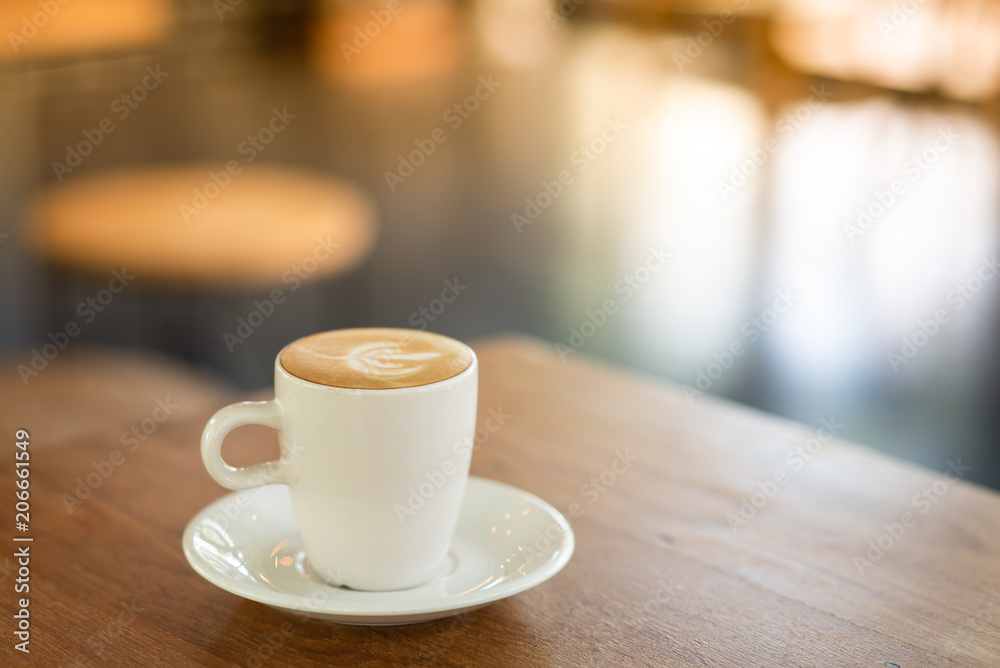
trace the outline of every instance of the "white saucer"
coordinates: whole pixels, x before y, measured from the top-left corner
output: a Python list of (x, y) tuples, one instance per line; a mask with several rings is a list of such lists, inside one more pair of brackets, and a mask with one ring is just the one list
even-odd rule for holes
[(566, 565), (574, 550), (575, 539), (568, 521), (552, 506), (533, 495), (505, 484), (473, 476), (469, 478), (456, 531), (446, 560), (439, 575), (426, 584), (406, 590), (387, 592), (365, 592), (330, 586), (316, 578), (305, 555), (286, 485), (269, 485), (224, 496), (205, 508), (192, 519), (184, 531), (183, 546), (186, 558), (197, 573), (223, 590), (280, 609), (345, 624), (384, 625), (415, 623), (459, 614), (522, 592), (549, 579)]

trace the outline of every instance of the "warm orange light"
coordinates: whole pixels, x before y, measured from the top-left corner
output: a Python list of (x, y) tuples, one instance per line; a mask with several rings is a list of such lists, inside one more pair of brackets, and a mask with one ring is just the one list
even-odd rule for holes
[(459, 62), (466, 46), (466, 38), (457, 8), (446, 0), (395, 0), (384, 4), (362, 3), (328, 6), (319, 18), (313, 41), (314, 58), (319, 70), (334, 79), (359, 85), (385, 85), (413, 83), (451, 73)]
[(79, 0), (46, 3), (46, 9), (36, 0), (5, 0), (0, 6), (0, 32), (6, 43), (0, 47), (0, 60), (12, 60), (111, 50), (154, 44), (163, 40), (169, 33), (175, 21), (172, 3), (168, 0)]
[(807, 0), (790, 0), (772, 23), (771, 40), (777, 52), (793, 66), (805, 71), (841, 79), (860, 81), (895, 89), (913, 91), (938, 91), (957, 99), (980, 100), (994, 96), (1000, 86), (1000, 4), (994, 0), (926, 0), (831, 3), (823, 4)]

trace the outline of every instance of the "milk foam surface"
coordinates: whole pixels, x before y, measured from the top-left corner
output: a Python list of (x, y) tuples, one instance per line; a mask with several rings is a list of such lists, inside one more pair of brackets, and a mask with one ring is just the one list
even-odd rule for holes
[(449, 337), (422, 331), (386, 328), (362, 328), (324, 332), (305, 337), (286, 346), (279, 357), (281, 366), (292, 375), (307, 381), (328, 386), (356, 389), (392, 389), (426, 385), (454, 377), (469, 367), (473, 359), (473, 353), (468, 346)]

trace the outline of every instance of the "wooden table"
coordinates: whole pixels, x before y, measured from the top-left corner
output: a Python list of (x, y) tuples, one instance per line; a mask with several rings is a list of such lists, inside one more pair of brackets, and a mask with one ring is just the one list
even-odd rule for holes
[[(480, 417), (499, 410), (511, 416), (473, 456), (473, 473), (511, 483), (547, 499), (570, 518), (577, 538), (576, 553), (564, 571), (539, 587), (461, 617), (410, 626), (366, 628), (304, 620), (221, 591), (194, 574), (181, 553), (181, 533), (190, 516), (223, 492), (201, 467), (197, 442), (206, 414), (166, 421), (70, 514), (63, 497), (122, 443), (90, 434), (68, 439), (54, 447), (31, 442), (31, 544), (31, 657), (12, 650), (13, 572), (3, 575), (3, 665), (75, 666), (126, 665), (232, 666), (407, 665), (613, 666), (618, 665), (779, 666), (1000, 666), (1000, 495), (960, 481), (946, 482), (944, 472), (925, 471), (843, 442), (818, 440), (828, 432), (792, 424), (707, 397), (686, 398), (680, 389), (627, 374), (575, 354), (563, 363), (550, 345), (512, 336), (482, 343)], [(5, 434), (5, 554), (13, 554), (13, 434)], [(260, 458), (275, 448), (274, 434), (263, 429), (233, 434)], [(744, 498), (745, 525), (736, 525)]]

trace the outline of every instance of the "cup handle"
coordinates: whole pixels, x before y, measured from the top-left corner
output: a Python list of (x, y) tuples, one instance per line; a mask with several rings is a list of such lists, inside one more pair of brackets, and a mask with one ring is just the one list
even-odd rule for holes
[(234, 490), (241, 490), (272, 483), (286, 483), (284, 464), (279, 459), (244, 467), (234, 467), (226, 463), (221, 456), (221, 446), (227, 434), (236, 427), (251, 424), (258, 424), (281, 430), (283, 423), (283, 417), (280, 405), (274, 400), (258, 402), (243, 402), (227, 406), (221, 409), (209, 420), (202, 434), (201, 447), (203, 463), (211, 477), (222, 486)]

